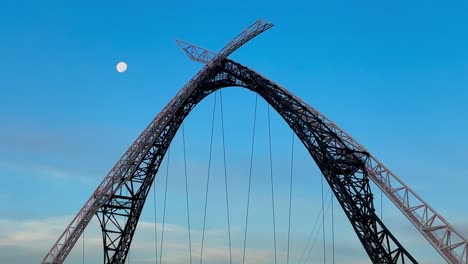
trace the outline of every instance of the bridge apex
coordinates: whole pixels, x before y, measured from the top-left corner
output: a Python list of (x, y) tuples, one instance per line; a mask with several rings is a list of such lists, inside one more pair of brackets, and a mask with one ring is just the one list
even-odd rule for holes
[(175, 40), (178, 45), (186, 54), (190, 59), (201, 63), (208, 64), (213, 61), (217, 60), (218, 61), (224, 60), (226, 58), (236, 50), (249, 41), (260, 34), (264, 32), (274, 25), (263, 19), (259, 19), (244, 30), (230, 41), (219, 53), (215, 53), (208, 50), (195, 45), (179, 40)]

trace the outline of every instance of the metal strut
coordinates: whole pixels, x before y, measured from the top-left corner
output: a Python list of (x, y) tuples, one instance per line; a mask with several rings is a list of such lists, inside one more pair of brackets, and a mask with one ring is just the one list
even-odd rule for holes
[(226, 58), (236, 50), (250, 40), (260, 34), (264, 32), (274, 25), (262, 19), (259, 19), (243, 31), (233, 39), (217, 54), (208, 50), (195, 45), (179, 40), (175, 40), (179, 46), (186, 54), (190, 59), (201, 63), (208, 64), (211, 62), (218, 61), (222, 60)]

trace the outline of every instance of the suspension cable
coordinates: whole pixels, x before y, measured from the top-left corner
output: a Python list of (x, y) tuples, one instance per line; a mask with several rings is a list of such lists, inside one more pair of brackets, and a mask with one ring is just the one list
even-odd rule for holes
[(331, 214), (332, 222), (331, 220), (332, 230), (332, 264), (335, 264), (335, 237), (334, 214), (334, 196), (332, 193), (331, 202)]
[(220, 99), (220, 105), (221, 123), (222, 137), (223, 157), (224, 167), (225, 189), (226, 206), (227, 214), (228, 235), (229, 245), (229, 250), (230, 264), (232, 264), (232, 256), (231, 237), (230, 216), (229, 204), (228, 191), (227, 167), (226, 162), (226, 154), (225, 139), (224, 122), (223, 103), (222, 92), (220, 89), (219, 93)]
[(273, 228), (274, 248), (274, 250), (275, 264), (277, 264), (277, 254), (276, 233), (276, 227), (275, 212), (274, 191), (273, 173), (272, 158), (272, 147), (271, 132), (270, 111), (270, 106), (269, 104), (267, 108), (268, 124), (268, 131), (269, 151), (270, 172), (271, 192), (271, 198), (272, 210)]
[(190, 264), (192, 264), (192, 253), (191, 232), (190, 218), (189, 201), (188, 186), (187, 165), (186, 153), (185, 132), (185, 127), (183, 123), (182, 126), (182, 137), (183, 145), (184, 165), (185, 182), (186, 200), (187, 220), (188, 231), (189, 247)]
[(383, 220), (383, 192), (381, 189), (380, 196), (380, 220), (384, 221)]
[[(322, 229), (323, 247), (323, 258), (325, 264), (326, 262), (326, 245), (325, 226), (325, 214), (326, 213), (322, 212)], [(322, 174), (321, 179), (321, 188), (322, 206), (322, 210), (324, 209), (324, 205), (323, 207), (325, 201), (324, 200), (324, 179), (323, 181), (324, 176)]]
[(250, 199), (251, 186), (252, 172), (253, 163), (254, 147), (255, 138), (256, 120), (257, 110), (258, 98), (258, 94), (256, 94), (255, 97), (254, 119), (253, 122), (253, 129), (251, 145), (251, 155), (250, 160), (249, 177), (248, 190), (247, 203), (246, 214), (245, 225), (244, 236), (243, 255), (243, 259), (242, 263), (244, 264), (245, 262), (246, 244), (247, 240), (248, 220), (249, 213)]
[(82, 235), (82, 260), (83, 264), (85, 263), (85, 230), (83, 230)]
[(294, 156), (294, 141), (295, 135), (293, 130), (292, 136), (291, 153), (291, 160), (290, 177), (290, 181), (289, 200), (289, 204), (288, 233), (287, 252), (287, 264), (289, 264), (290, 248), (290, 239), (291, 221), (292, 193), (293, 174)]
[[(323, 210), (323, 205), (322, 207), (319, 211), (319, 212), (316, 217), (313, 227), (310, 233), (302, 254), (300, 259), (298, 263), (302, 263), (303, 260), (306, 252), (307, 252), (307, 248), (309, 247), (310, 243), (311, 240), (314, 233), (315, 229), (316, 228), (320, 218), (322, 210)], [(326, 195), (327, 198), (329, 194), (329, 191)]]
[[(307, 263), (311, 255), (311, 253), (316, 243), (320, 232), (320, 228), (324, 228), (323, 227), (322, 223), (320, 223), (316, 234), (310, 248), (306, 258), (305, 261), (305, 263)], [(327, 215), (331, 204), (331, 200), (328, 204), (327, 208), (325, 210), (324, 214)], [(328, 198), (328, 193), (325, 197), (325, 200), (329, 199)], [(323, 210), (320, 211), (323, 212)]]
[(167, 152), (167, 160), (166, 173), (165, 192), (164, 196), (163, 215), (163, 219), (161, 235), (160, 252), (160, 256), (159, 254), (160, 259), (159, 262), (162, 263), (163, 248), (165, 224), (166, 212), (167, 195), (168, 185), (169, 170), (170, 162), (170, 149), (171, 151), (170, 145)]
[[(133, 197), (133, 193), (130, 188), (128, 184), (125, 184), (125, 196), (128, 197), (129, 197), (131, 192)], [(130, 245), (128, 250), (126, 259), (128, 264), (130, 264)], [(133, 185), (132, 183), (129, 184)]]
[[(322, 206), (319, 211), (315, 219), (315, 221), (312, 229), (310, 233), (302, 254), (300, 259), (298, 263), (302, 263), (303, 260), (309, 246), (316, 227), (319, 222), (320, 217), (323, 210), (323, 206)], [(327, 193), (325, 196), (326, 198), (324, 199), (328, 199), (329, 193), (330, 195), (330, 190), (329, 189)], [(307, 256), (306, 258), (308, 258)]]
[[(321, 207), (318, 213), (311, 231), (310, 232), (309, 237), (303, 251), (302, 250), (301, 258), (300, 258), (298, 263), (302, 263), (302, 259), (303, 260), (308, 247), (309, 247), (309, 245), (313, 235), (314, 235), (315, 228), (317, 227), (318, 221), (321, 215), (322, 209)], [(326, 197), (328, 197), (328, 194), (330, 193), (327, 193)], [(329, 189), (328, 191), (330, 191)]]
[(203, 257), (204, 242), (206, 223), (207, 208), (207, 204), (209, 189), (209, 183), (211, 167), (212, 149), (213, 142), (214, 128), (215, 121), (216, 103), (217, 97), (215, 92), (214, 100), (212, 118), (211, 136), (210, 140), (209, 155), (208, 168), (207, 177), (206, 188), (205, 199), (204, 212), (203, 225), (202, 238), (201, 247), (200, 264), (202, 263)]
[(155, 184), (156, 179), (154, 179), (153, 182), (153, 194), (154, 212), (154, 230), (155, 248), (155, 263), (157, 264), (158, 262), (158, 248), (157, 229), (157, 213), (156, 194), (156, 182)]

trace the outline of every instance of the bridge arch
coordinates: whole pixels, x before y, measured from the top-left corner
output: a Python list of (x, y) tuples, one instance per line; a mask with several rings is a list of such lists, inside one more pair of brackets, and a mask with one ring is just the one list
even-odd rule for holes
[(209, 94), (224, 87), (237, 86), (243, 87), (259, 94), (279, 113), (302, 142), (322, 172), (373, 263), (417, 263), (389, 231), (375, 213), (369, 180), (373, 181), (420, 232), (449, 264), (468, 264), (468, 241), (439, 214), (400, 179), (350, 136), (316, 110), (288, 91), (252, 70), (226, 58), (231, 54), (253, 38), (272, 27), (272, 23), (259, 19), (234, 38), (217, 54), (194, 45), (180, 41), (176, 41), (190, 59), (206, 64), (178, 93), (152, 121), (128, 149), (104, 179), (71, 222), (44, 258), (42, 263), (63, 263), (73, 247), (95, 214), (101, 223), (104, 243), (104, 263), (124, 263), (143, 207), (149, 190), (167, 149), (183, 120), (198, 103)]
[[(440, 218), (451, 237), (460, 236), (452, 227), (418, 196), (352, 138), (319, 112), (285, 89), (254, 71), (227, 58), (206, 65), (166, 106), (154, 119), (131, 146), (106, 177), (70, 224), (43, 261), (43, 263), (62, 263), (93, 216), (97, 215), (101, 225), (104, 247), (104, 263), (125, 263), (136, 227), (150, 189), (163, 158), (172, 140), (183, 121), (194, 107), (207, 96), (217, 90), (234, 86), (246, 88), (258, 94), (280, 114), (304, 145), (326, 179), (369, 257), (373, 263), (417, 263), (405, 248), (401, 245), (375, 213), (372, 194), (369, 182), (373, 181), (382, 189), (392, 188), (391, 181), (395, 179), (404, 186), (395, 191), (385, 193), (419, 229), (420, 221), (432, 226)], [(431, 233), (440, 229), (429, 229), (422, 233), (436, 249), (443, 247), (444, 251), (443, 257), (450, 263), (466, 263), (468, 243), (464, 242), (451, 242), (450, 236), (440, 238)], [(412, 208), (408, 200), (396, 195), (399, 190), (405, 191), (405, 197), (412, 194), (423, 204)], [(422, 209), (426, 211), (422, 217), (417, 217), (417, 210)]]
[[(121, 189), (134, 190), (130, 197), (124, 197), (123, 192), (114, 196), (96, 212), (101, 223), (104, 241), (105, 263), (124, 263), (142, 210), (149, 190), (165, 154), (180, 125), (194, 107), (207, 96), (217, 90), (234, 86), (246, 88), (258, 94), (279, 113), (305, 146), (323, 174), (348, 218), (371, 260), (375, 263), (417, 263), (414, 259), (402, 246), (390, 232), (375, 213), (372, 193), (370, 189), (369, 180), (365, 165), (368, 154), (362, 150), (353, 148), (346, 144), (334, 130), (326, 124), (322, 116), (311, 107), (285, 89), (250, 69), (230, 60), (225, 60), (214, 69), (192, 89), (176, 95), (161, 113), (160, 122), (165, 123), (164, 129), (154, 141), (133, 177), (124, 184)], [(126, 220), (123, 229), (115, 215), (125, 216)]]

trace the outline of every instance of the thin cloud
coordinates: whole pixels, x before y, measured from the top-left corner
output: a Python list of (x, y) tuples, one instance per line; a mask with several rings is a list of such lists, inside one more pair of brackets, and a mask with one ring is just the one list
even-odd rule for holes
[[(53, 244), (71, 219), (70, 215), (65, 217), (50, 218), (38, 220), (24, 220), (0, 219), (0, 251), (10, 250), (8, 256), (0, 256), (0, 263), (6, 263), (4, 257), (20, 259), (25, 259), (26, 256), (35, 256), (38, 260), (42, 258), (41, 251), (44, 256), (47, 251)], [(165, 224), (164, 228), (166, 236), (164, 243), (164, 253), (162, 258), (165, 263), (186, 263), (188, 255), (188, 247), (179, 235), (186, 234), (187, 228), (172, 224)], [(154, 223), (146, 222), (140, 222), (138, 230), (138, 238), (132, 245), (131, 252), (133, 263), (143, 263), (154, 262)], [(89, 225), (86, 232), (85, 246), (88, 260), (99, 261), (102, 257), (102, 238), (99, 229), (99, 225), (97, 220), (93, 219)], [(203, 256), (204, 263), (219, 263), (227, 260), (228, 247), (214, 245), (206, 243)], [(250, 248), (245, 250), (248, 257), (247, 263), (269, 263), (273, 255), (273, 251)], [(194, 259), (198, 259), (200, 252), (200, 243), (194, 243), (192, 252)], [(232, 251), (236, 261), (242, 254), (242, 249), (233, 247)], [(208, 230), (207, 232), (212, 236), (225, 235), (218, 230)], [(70, 257), (73, 261), (77, 259), (77, 254), (71, 252)], [(79, 251), (82, 249), (80, 243), (75, 244), (75, 250)], [(156, 226), (159, 232), (162, 230), (162, 223), (157, 223)], [(193, 230), (194, 235), (200, 233), (200, 230)], [(10, 227), (15, 226), (15, 231)]]
[(24, 163), (20, 163), (8, 161), (0, 161), (0, 169), (4, 170), (8, 170), (21, 173), (33, 175), (40, 175), (59, 180), (71, 180), (78, 181), (85, 184), (90, 184), (92, 182), (89, 177), (79, 175), (76, 173), (72, 173), (63, 169), (47, 165), (41, 164)]
[[(7, 263), (13, 259), (19, 264), (31, 263), (31, 259), (39, 262), (57, 239), (72, 218), (71, 216), (50, 218), (22, 220), (6, 219), (0, 219), (0, 252), (8, 252), (8, 254), (0, 254), (0, 263)], [(165, 235), (162, 258), (163, 262), (172, 264), (187, 263), (189, 259), (188, 242), (186, 235), (188, 230), (183, 226), (167, 223), (164, 225)], [(130, 252), (131, 263), (154, 263), (156, 259), (154, 234), (155, 222), (140, 221)], [(203, 263), (228, 263), (229, 257), (229, 249), (227, 245), (218, 242), (225, 238), (225, 230), (215, 229), (208, 229), (206, 235), (210, 238), (204, 246)], [(85, 246), (84, 250), (86, 262), (93, 263), (102, 261), (102, 239), (98, 220), (94, 217), (85, 232)], [(337, 249), (337, 261), (356, 264), (370, 263), (360, 244), (341, 243), (338, 241), (336, 245)], [(258, 237), (246, 250), (246, 263), (271, 263), (274, 259), (274, 249), (257, 248), (265, 244), (262, 237)], [(200, 251), (201, 245), (197, 238), (202, 230), (192, 230), (192, 256), (194, 261), (198, 262), (200, 258)], [(68, 258), (69, 263), (82, 263), (82, 241), (78, 241)], [(233, 262), (237, 263), (242, 260), (243, 247), (240, 245), (232, 246)], [(280, 262), (286, 259), (286, 250), (278, 249), (277, 255)], [(159, 237), (157, 244), (159, 254), (162, 223), (156, 223)], [(313, 259), (321, 262), (321, 254), (316, 254)], [(430, 259), (424, 259), (424, 263), (437, 263)], [(299, 256), (291, 255), (291, 260), (297, 259)], [(414, 243), (419, 244), (419, 241), (410, 241)]]

